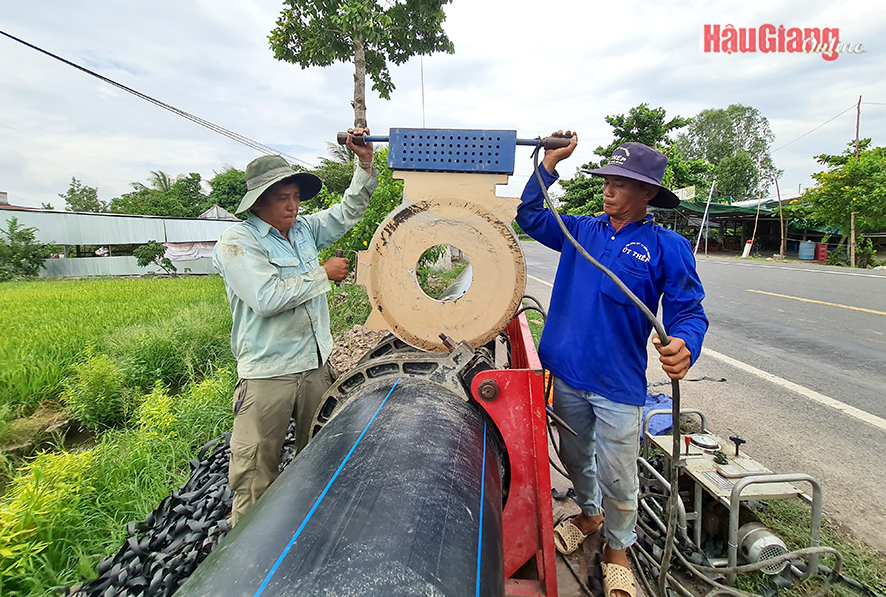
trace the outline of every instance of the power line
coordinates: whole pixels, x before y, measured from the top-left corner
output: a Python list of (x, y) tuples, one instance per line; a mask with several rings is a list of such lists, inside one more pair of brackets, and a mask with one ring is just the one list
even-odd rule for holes
[(28, 47), (46, 55), (122, 90), (202, 126), (265, 154), (280, 155), (313, 168), (316, 167), (310, 163), (227, 129), (156, 99), (117, 82), (32, 44), (0, 30), (1, 34)]
[(793, 140), (771, 151), (771, 154), (783, 148), (788, 146), (818, 129), (824, 126), (850, 110), (856, 108), (856, 104), (853, 104), (848, 108), (834, 117), (807, 132)]

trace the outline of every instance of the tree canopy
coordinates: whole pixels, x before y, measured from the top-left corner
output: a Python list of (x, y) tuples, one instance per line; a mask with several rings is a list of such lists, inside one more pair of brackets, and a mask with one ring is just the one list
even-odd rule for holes
[(604, 165), (620, 145), (626, 142), (639, 142), (651, 147), (661, 145), (668, 147), (672, 145), (673, 141), (668, 135), (673, 131), (684, 127), (692, 121), (678, 116), (668, 120), (664, 107), (650, 108), (646, 102), (630, 109), (627, 115), (620, 114), (612, 116), (606, 116), (605, 121), (613, 127), (614, 140), (606, 147), (600, 146), (594, 152), (604, 158), (599, 165)]
[(157, 188), (148, 187), (141, 183), (132, 183), (133, 190), (111, 200), (110, 211), (116, 213), (150, 215), (170, 217), (197, 217), (211, 205), (207, 196), (202, 193), (201, 186), (201, 177), (197, 172), (175, 178), (171, 184), (165, 184), (171, 180), (167, 175), (162, 182), (153, 177)]
[(781, 173), (775, 167), (770, 154), (770, 145), (774, 138), (767, 119), (755, 108), (734, 103), (725, 109), (708, 109), (701, 112), (691, 120), (686, 131), (678, 136), (676, 146), (689, 160), (702, 159), (714, 166), (711, 177), (717, 179), (717, 195), (722, 196), (732, 196), (734, 201), (755, 198), (760, 190), (767, 189)]
[[(74, 177), (72, 177), (70, 185), (67, 191), (63, 194), (59, 193), (59, 197), (65, 200), (66, 204), (66, 211), (82, 212), (105, 213), (109, 211), (109, 205), (105, 202), (98, 200), (98, 189), (82, 184), (82, 182)], [(46, 206), (43, 208), (51, 208), (51, 206)]]
[[(603, 158), (598, 162), (590, 162), (581, 166), (578, 170), (594, 169), (605, 165), (617, 147), (626, 142), (639, 142), (658, 149), (668, 156), (669, 164), (663, 179), (663, 185), (669, 188), (680, 188), (693, 185), (701, 189), (710, 187), (703, 177), (710, 168), (703, 160), (687, 160), (674, 145), (669, 133), (686, 126), (691, 120), (678, 116), (668, 119), (664, 107), (650, 108), (648, 104), (644, 103), (630, 109), (628, 114), (606, 115), (605, 120), (613, 129), (613, 140), (606, 146), (598, 146), (595, 153)], [(560, 199), (562, 208), (572, 215), (592, 214), (602, 210), (602, 179), (577, 173), (573, 178), (559, 181), (566, 192)]]
[(284, 7), (269, 38), (270, 46), (276, 58), (305, 68), (313, 66), (328, 66), (336, 62), (353, 62), (355, 66), (353, 105), (355, 116), (354, 126), (366, 127), (365, 80), (367, 73), (373, 83), (372, 87), (383, 99), (389, 99), (395, 87), (387, 64), (404, 64), (410, 57), (438, 52), (452, 53), (455, 48), (441, 27), (446, 15), (442, 8), (451, 0), (403, 0), (392, 2), (388, 0), (284, 0)]
[(211, 189), (209, 197), (210, 203), (218, 205), (233, 214), (247, 191), (247, 186), (244, 172), (228, 165), (222, 172), (216, 174), (209, 182)]
[(840, 155), (821, 154), (815, 158), (826, 169), (811, 176), (818, 182), (814, 187), (807, 189), (800, 198), (798, 204), (791, 206), (790, 213), (814, 225), (831, 227), (838, 230), (844, 235), (849, 233), (852, 213), (856, 213), (856, 228), (859, 233), (886, 229), (886, 147), (870, 147), (871, 139), (865, 139), (859, 143), (860, 153), (855, 157), (855, 141), (850, 142), (846, 150)]

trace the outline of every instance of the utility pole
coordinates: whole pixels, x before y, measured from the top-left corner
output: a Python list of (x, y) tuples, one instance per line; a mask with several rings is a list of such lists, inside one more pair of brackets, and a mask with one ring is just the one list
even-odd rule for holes
[(850, 243), (850, 267), (855, 269), (856, 265), (856, 236), (855, 217), (858, 212), (851, 212), (851, 220)]
[(857, 106), (857, 118), (855, 150), (855, 158), (858, 159), (859, 155), (859, 141), (860, 119), (860, 108), (862, 97), (860, 94)]
[(780, 255), (780, 259), (784, 260), (785, 252), (785, 246), (786, 242), (785, 235), (785, 228), (783, 214), (783, 210), (780, 196), (780, 192), (778, 183), (778, 179), (776, 177), (775, 183), (777, 192), (777, 196), (779, 204), (779, 210), (780, 222), (781, 234)]

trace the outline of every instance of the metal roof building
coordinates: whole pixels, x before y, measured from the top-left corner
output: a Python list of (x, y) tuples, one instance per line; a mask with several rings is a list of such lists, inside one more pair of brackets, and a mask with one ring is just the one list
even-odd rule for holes
[[(71, 212), (18, 207), (0, 203), (0, 227), (5, 228), (13, 217), (17, 219), (20, 226), (36, 228), (35, 237), (39, 243), (69, 246), (95, 245), (104, 246), (143, 244), (153, 241), (164, 243), (183, 243), (216, 242), (224, 230), (238, 223), (238, 219), (176, 218), (136, 215)], [(160, 269), (152, 265), (144, 268), (138, 267), (135, 257), (128, 256), (47, 259), (40, 277), (69, 277), (113, 275), (134, 275), (152, 272), (159, 273)], [(203, 258), (176, 262), (178, 270), (198, 274), (213, 273), (211, 258)], [(224, 217), (227, 212), (220, 208), (206, 213), (215, 213)]]
[(223, 231), (240, 220), (218, 220), (202, 218), (166, 218), (153, 216), (55, 211), (8, 206), (0, 211), (0, 225), (4, 226), (14, 216), (22, 226), (37, 228), (36, 241), (46, 244), (71, 245), (104, 245), (143, 244), (151, 241), (176, 243), (206, 241), (217, 241)]

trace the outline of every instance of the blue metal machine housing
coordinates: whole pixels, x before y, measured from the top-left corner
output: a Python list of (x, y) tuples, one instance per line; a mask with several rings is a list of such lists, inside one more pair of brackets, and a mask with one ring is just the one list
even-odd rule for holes
[(515, 161), (515, 150), (517, 143), (516, 131), (510, 130), (425, 129), (390, 128), (388, 166), (393, 170), (411, 170), (513, 174)]

